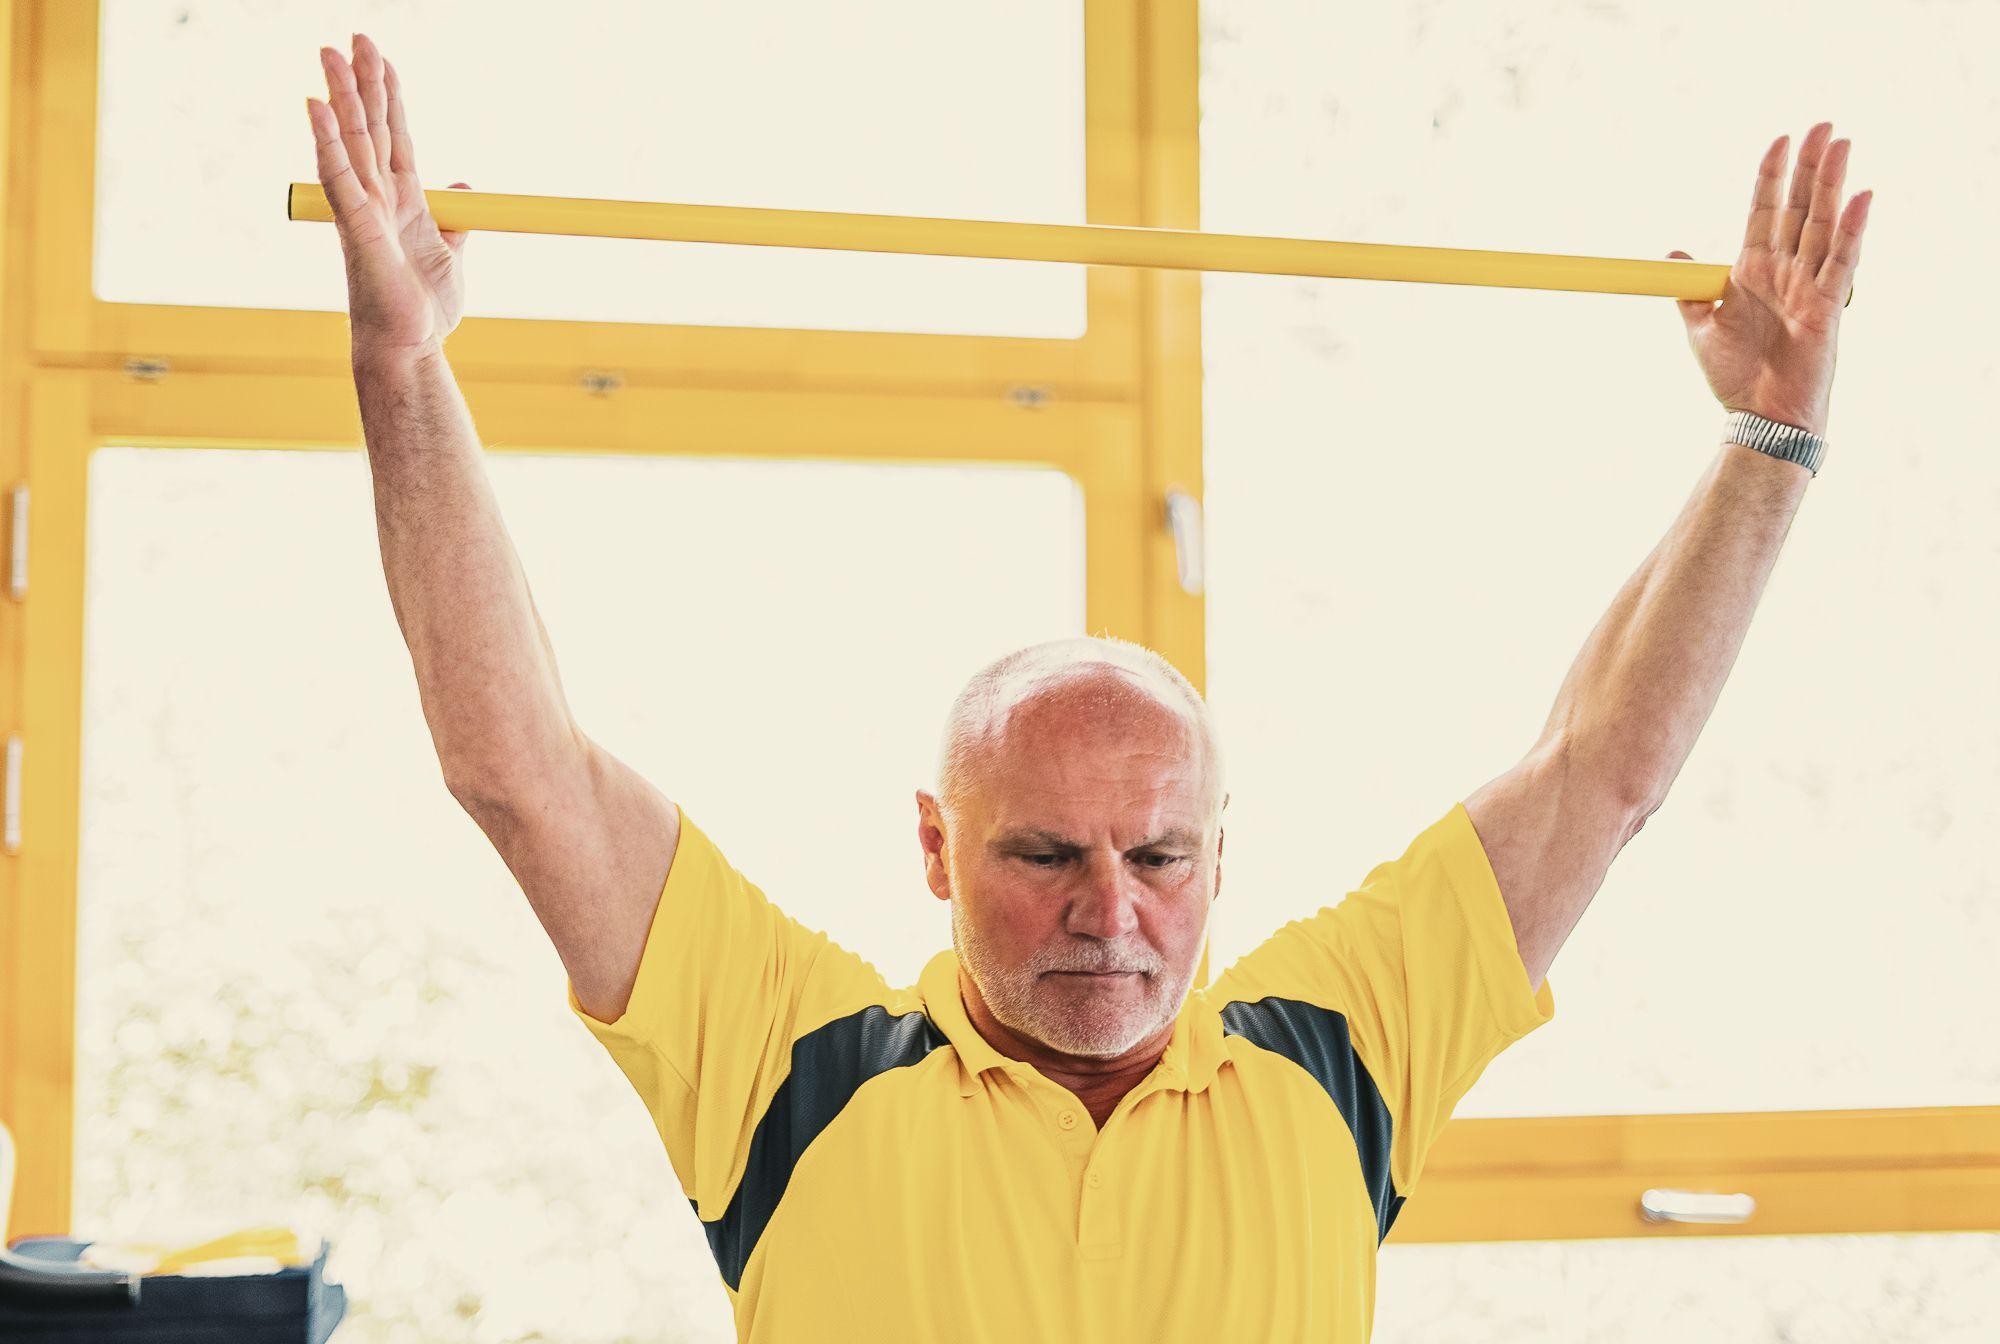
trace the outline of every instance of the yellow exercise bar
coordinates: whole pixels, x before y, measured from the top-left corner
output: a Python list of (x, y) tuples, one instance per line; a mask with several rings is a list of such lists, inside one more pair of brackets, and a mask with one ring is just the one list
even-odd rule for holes
[[(1720, 300), (1731, 266), (1670, 259), (1651, 260), (1394, 245), (1099, 225), (1066, 225), (575, 198), (428, 189), (426, 199), (439, 228), (935, 255), (1648, 295), (1694, 300)], [(291, 220), (332, 222), (330, 205), (320, 184), (295, 182), (290, 186), (286, 211)]]

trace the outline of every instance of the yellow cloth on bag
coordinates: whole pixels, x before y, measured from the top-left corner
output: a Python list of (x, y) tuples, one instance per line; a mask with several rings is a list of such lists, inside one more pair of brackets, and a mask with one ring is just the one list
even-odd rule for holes
[(97, 1241), (84, 1248), (79, 1261), (88, 1267), (152, 1275), (222, 1276), (274, 1273), (289, 1267), (309, 1267), (319, 1255), (321, 1238), (302, 1228), (282, 1225), (253, 1225), (218, 1236), (176, 1246), (151, 1242), (129, 1241)]

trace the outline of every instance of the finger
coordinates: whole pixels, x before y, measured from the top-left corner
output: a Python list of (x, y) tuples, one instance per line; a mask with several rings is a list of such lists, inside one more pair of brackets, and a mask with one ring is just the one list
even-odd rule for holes
[[(1712, 314), (1715, 308), (1715, 300), (1677, 300), (1677, 306), (1684, 320), (1691, 323), (1699, 321)], [(1669, 259), (1686, 260), (1694, 259), (1684, 251), (1675, 250), (1667, 254)]]
[(1839, 209), (1840, 195), (1846, 172), (1852, 142), (1840, 140), (1832, 143), (1823, 159), (1811, 199), (1811, 206), (1799, 239), (1798, 258), (1809, 274), (1816, 274), (1826, 259), (1831, 235)]
[(1780, 256), (1797, 255), (1803, 225), (1806, 218), (1813, 188), (1827, 139), (1831, 136), (1832, 122), (1821, 122), (1811, 128), (1802, 144), (1791, 185), (1788, 203), (1779, 221), (1774, 247)]
[(1830, 252), (1816, 279), (1816, 285), (1822, 293), (1845, 304), (1848, 300), (1851, 282), (1860, 255), (1862, 233), (1866, 225), (1872, 194), (1872, 190), (1860, 193), (1849, 202), (1833, 239)]
[(376, 163), (383, 173), (392, 170), (390, 131), (387, 122), (387, 96), (383, 78), (383, 59), (377, 47), (365, 34), (353, 34), (354, 53), (354, 70)]
[[(462, 230), (456, 231), (440, 230), (440, 236), (455, 254), (461, 250), (468, 235), (467, 231)], [(469, 189), (469, 184), (462, 182), (450, 183), (450, 189)]]
[(332, 207), (337, 225), (345, 229), (353, 215), (366, 205), (367, 195), (354, 173), (340, 135), (337, 119), (328, 104), (308, 97), (307, 106), (316, 144), (319, 179)]
[(332, 47), (321, 48), (321, 57), (328, 84), (329, 103), (337, 118), (341, 140), (353, 171), (365, 190), (379, 190), (372, 138), (367, 130), (364, 112), (353, 72), (345, 59)]
[(1780, 187), (1789, 136), (1781, 136), (1768, 147), (1761, 161), (1753, 194), (1753, 203), (1742, 244), (1745, 251), (1771, 248), (1775, 231)]
[(417, 170), (413, 142), (410, 136), (400, 89), (400, 82), (392, 63), (384, 61), (387, 101), (387, 120), (390, 136), (391, 154), (390, 163), (392, 171), (415, 175)]

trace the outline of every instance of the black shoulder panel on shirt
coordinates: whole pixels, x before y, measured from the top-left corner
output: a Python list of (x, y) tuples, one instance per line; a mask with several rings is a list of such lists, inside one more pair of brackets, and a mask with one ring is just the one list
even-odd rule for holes
[(722, 1218), (702, 1224), (724, 1279), (732, 1291), (738, 1290), (746, 1264), (784, 1193), (794, 1169), (807, 1147), (834, 1119), (864, 1083), (889, 1070), (917, 1063), (948, 1040), (921, 1011), (894, 1016), (878, 1004), (826, 1024), (793, 1043), (790, 1074), (776, 1091), (753, 1136), (743, 1176)]
[(1378, 1218), (1379, 1240), (1385, 1238), (1405, 1200), (1394, 1191), (1390, 1170), (1392, 1119), (1378, 1087), (1352, 1046), (1344, 1014), (1294, 1000), (1268, 997), (1255, 1002), (1232, 1002), (1220, 1011), (1226, 1034), (1240, 1036), (1301, 1066), (1321, 1085), (1338, 1109), (1356, 1142), (1364, 1178)]

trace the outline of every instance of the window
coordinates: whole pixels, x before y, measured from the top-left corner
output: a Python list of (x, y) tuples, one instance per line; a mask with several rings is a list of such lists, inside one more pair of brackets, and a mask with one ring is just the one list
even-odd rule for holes
[[(260, 1219), (322, 1226), (361, 1337), (618, 1339), (662, 1336), (662, 1306), (680, 1304), (689, 1338), (733, 1338), (711, 1255), (629, 1085), (563, 1007), (563, 970), (514, 877), (440, 783), (404, 645), (384, 589), (368, 466), (361, 453), (103, 448), (91, 455), (79, 888), (76, 1218), (101, 1236), (200, 1239)], [(588, 732), (683, 806), (790, 915), (829, 933), (903, 984), (950, 938), (948, 911), (923, 885), (911, 791), (931, 785), (944, 711), (970, 673), (1012, 647), (1084, 632), (1082, 508), (1075, 482), (1052, 469), (492, 454), (489, 473), (558, 657), (570, 706)]]
[[(672, 1184), (641, 1106), (562, 1006), (562, 969), (503, 863), (446, 796), (381, 582), (335, 253), (322, 227), (283, 221), (279, 188), (306, 173), (302, 120), (324, 18), (295, 6), (22, 3), (0, 69), (11, 152), (0, 159), (8, 257), (0, 271), (17, 433), (0, 435), (0, 472), (33, 490), (31, 599), (0, 604), (0, 650), (25, 752), (21, 851), (0, 864), (0, 1103), (22, 1152), (11, 1229), (150, 1235), (300, 1199), (344, 1220), (348, 1280), (388, 1304), (377, 1337), (435, 1339), (534, 1317), (544, 1301), (589, 1297), (603, 1312), (558, 1323), (607, 1338), (682, 1297), (699, 1303), (687, 1330), (718, 1332), (712, 1263), (669, 1254), (706, 1246), (657, 1196)], [(1200, 679), (1201, 601), (1179, 588), (1159, 517), (1164, 488), (1198, 479), (1198, 291), (1189, 275), (1097, 267), (489, 236), (475, 240), (474, 305), (449, 347), (580, 720), (671, 793), (787, 906), (904, 977), (948, 935), (911, 845), (910, 791), (929, 775), (948, 698), (977, 666), (1019, 644), (1087, 629), (1148, 642)], [(812, 209), (1193, 227), (1195, 141), (1146, 144), (1144, 127), (1193, 127), (1194, 8), (1067, 0), (1038, 6), (894, 10), (793, 22), (643, 5), (535, 46), (554, 114), (524, 125), (492, 112), (495, 84), (450, 80), (526, 60), (519, 27), (424, 4), (359, 16), (408, 76), (426, 180), (532, 192), (699, 199)], [(513, 1086), (502, 1041), (536, 1053), (557, 1090), (598, 1099), (549, 1117), (538, 1141), (599, 1127), (524, 1182), (467, 1180), (520, 1157), (471, 1141), (404, 1169), (392, 1153), (432, 1124), (475, 1122)], [(455, 1228), (505, 1226), (527, 1204), (549, 1216), (550, 1258), (481, 1243), (442, 1268), (397, 1257), (404, 1216)], [(185, 938), (191, 919), (219, 929), (183, 968), (134, 982), (124, 937)], [(766, 654), (759, 667), (673, 664), (674, 616)], [(618, 1146), (660, 1182), (582, 1201), (584, 1153)], [(710, 699), (759, 687), (766, 714), (675, 716), (662, 688)], [(612, 1252), (570, 1246), (612, 1224), (666, 1292), (622, 1279)], [(306, 1113), (281, 1139), (231, 1128), (266, 1093)], [(131, 639), (184, 658), (155, 685), (120, 687)], [(169, 1161), (148, 1140), (203, 1127), (240, 1137)], [(701, 134), (644, 140), (595, 133), (653, 112)], [(838, 723), (795, 689), (803, 665), (858, 718)], [(150, 711), (154, 775), (115, 744)], [(337, 800), (313, 785), (331, 766), (381, 775)], [(418, 1293), (431, 1272), (484, 1288), (482, 1303)], [(395, 937), (381, 931), (382, 899), (400, 892), (416, 913)], [(385, 1219), (366, 1190), (402, 1181), (411, 1200)], [(327, 1017), (359, 983), (382, 1016)], [(188, 592), (184, 568), (227, 556), (234, 563)], [(426, 1062), (441, 1030), (460, 1067)], [(411, 59), (455, 71), (417, 85)]]
[[(1977, 440), (1985, 412), (1970, 369), (1959, 393), (1942, 390), (1926, 354), (1891, 336), (1927, 296), (1951, 293), (1949, 249), (1903, 249), (1885, 211), (1844, 329), (1828, 458), (1800, 510), (1723, 695), (1666, 803), (1624, 852), (1554, 966), (1559, 1022), (1510, 1049), (1463, 1102), (1460, 1117), (2000, 1105), (1987, 969), (2000, 959), (2000, 903), (1991, 899), (1989, 817), (2000, 811), (1991, 720), (1990, 665), (1961, 651), (2000, 601), (1987, 528), (1964, 491), (2000, 479), (1989, 456), (1948, 447)], [(1670, 300), (1409, 284), (1209, 275), (1207, 477), (1211, 582), (1210, 692), (1236, 754), (1229, 880), (1238, 897), (1219, 906), (1218, 967), (1313, 899), (1341, 895), (1424, 825), (1526, 753), (1585, 637), (1676, 516), (1717, 449), (1724, 427)], [(1585, 9), (1514, 24), (1472, 17), (1390, 37), (1409, 60), (1379, 61), (1357, 37), (1294, 65), (1311, 40), (1257, 24), (1259, 50), (1228, 46), (1204, 146), (1210, 162), (1239, 164), (1253, 145), (1343, 156), (1338, 169), (1269, 161), (1229, 180), (1208, 226), (1331, 213), (1326, 235), (1464, 247), (1526, 247), (1525, 227), (1547, 230), (1534, 250), (1734, 259), (1760, 149), (1818, 119), (1787, 80), (1725, 104), (1670, 97), (1699, 65), (1700, 28), (1662, 12), (1642, 63), (1623, 58), (1636, 33)], [(1859, 144), (1845, 194), (1913, 172), (1892, 87), (1847, 103), (1834, 129)], [(1933, 87), (1939, 117), (1977, 120), (1987, 87), (1972, 77)], [(1899, 430), (1915, 382), (1935, 387), (1919, 438)], [(1957, 21), (1942, 19), (1895, 40), (1943, 50)], [(1775, 13), (1745, 18), (1760, 41), (1787, 42), (1792, 30)], [(1253, 101), (1230, 83), (1255, 71), (1288, 77)], [(1612, 128), (1585, 108), (1635, 108), (1607, 151)], [(1522, 189), (1492, 194), (1479, 184), (1502, 163)], [(1469, 53), (1495, 40), (1515, 74)], [(1326, 202), (1312, 184), (1336, 171), (1347, 188)], [(1257, 114), (1298, 88), (1297, 115)], [(1338, 88), (1339, 117), (1302, 95)], [(1671, 207), (1648, 183), (1690, 183)], [(1439, 190), (1406, 183), (1413, 155)], [(1565, 168), (1589, 162), (1588, 189)]]
[(1446, 1339), (1560, 1342), (1615, 1339), (1630, 1344), (1679, 1344), (1686, 1340), (1838, 1339), (1921, 1340), (1929, 1344), (1976, 1344), (2000, 1315), (2000, 1234), (1902, 1235), (1714, 1236), (1423, 1245), (1385, 1244), (1379, 1259), (1375, 1340), (1390, 1344)]
[[(539, 25), (531, 43), (514, 22), (482, 22), (462, 5), (426, 1), (355, 18), (397, 63), (427, 188), (462, 180), (488, 191), (865, 213), (1085, 223), (1083, 28), (1080, 0), (936, 6), (909, 0), (863, 7), (627, 3), (594, 6), (590, 23)], [(281, 184), (316, 179), (303, 96), (325, 94), (316, 48), (349, 40), (323, 5), (242, 0), (104, 0), (98, 115), (95, 292), (111, 302), (346, 310), (345, 277), (330, 226), (287, 222), (280, 205)], [(492, 234), (480, 234), (469, 250), (468, 316), (1073, 338), (1085, 329), (1085, 266), (763, 247)]]

